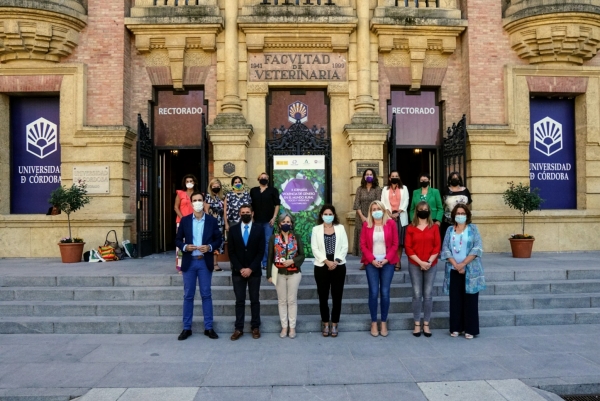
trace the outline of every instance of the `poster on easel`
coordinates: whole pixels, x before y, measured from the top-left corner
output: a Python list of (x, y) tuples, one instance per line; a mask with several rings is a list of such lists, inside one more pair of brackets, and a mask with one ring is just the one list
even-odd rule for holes
[(273, 183), (280, 193), (281, 208), (279, 213), (286, 212), (291, 214), (295, 222), (294, 231), (302, 240), (307, 259), (313, 257), (310, 241), (313, 226), (317, 226), (318, 214), (325, 201), (326, 176), (325, 171), (325, 156), (273, 156)]

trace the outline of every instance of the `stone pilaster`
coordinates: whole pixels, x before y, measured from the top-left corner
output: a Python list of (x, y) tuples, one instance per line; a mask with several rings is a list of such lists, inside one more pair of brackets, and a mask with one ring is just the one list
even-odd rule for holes
[[(253, 133), (252, 125), (246, 124), (244, 117), (240, 114), (234, 113), (221, 113), (215, 119), (214, 124), (207, 126), (207, 131), (211, 142), (213, 146), (214, 168), (214, 177), (222, 180), (227, 183), (229, 177), (237, 175), (247, 180), (248, 174), (248, 149)], [(235, 170), (230, 173), (226, 173), (224, 166), (229, 163), (235, 166)]]
[(221, 105), (221, 113), (241, 113), (242, 107), (239, 95), (239, 54), (238, 43), (239, 37), (237, 17), (238, 19), (238, 0), (225, 0), (225, 57), (224, 61), (225, 79), (225, 93)]

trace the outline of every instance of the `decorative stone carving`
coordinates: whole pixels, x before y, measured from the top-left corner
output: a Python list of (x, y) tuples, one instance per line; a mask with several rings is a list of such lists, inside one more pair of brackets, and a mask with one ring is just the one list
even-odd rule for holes
[[(0, 7), (0, 63), (6, 63), (13, 60), (39, 60), (55, 62), (59, 62), (61, 58), (70, 55), (78, 43), (79, 34), (86, 24), (86, 16), (73, 10), (69, 9), (71, 15), (43, 9), (11, 7)], [(56, 10), (63, 10), (58, 6)]]
[(600, 46), (600, 20), (597, 15), (583, 14), (575, 15), (571, 13), (565, 15), (558, 14), (546, 14), (533, 16), (505, 23), (505, 28), (510, 35), (511, 46), (523, 60), (527, 60), (530, 64), (553, 63), (564, 63), (574, 65), (582, 65), (584, 61), (588, 60), (595, 56)]
[(466, 26), (398, 26), (383, 24), (372, 24), (372, 30), (378, 34), (380, 53), (384, 53), (383, 61), (385, 66), (404, 68), (410, 68), (411, 91), (420, 89), (425, 68), (447, 68), (448, 57), (456, 50), (456, 37), (464, 30)]

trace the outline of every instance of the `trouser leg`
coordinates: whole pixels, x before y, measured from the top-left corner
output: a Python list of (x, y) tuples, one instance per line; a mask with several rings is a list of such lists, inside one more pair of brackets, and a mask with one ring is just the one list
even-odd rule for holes
[(393, 278), (394, 272), (394, 265), (388, 263), (384, 265), (381, 269), (381, 281), (380, 285), (381, 287), (380, 291), (381, 295), (381, 322), (387, 322), (388, 314), (390, 306), (390, 295), (391, 283)]
[(208, 269), (204, 260), (200, 260), (198, 272), (198, 277), (200, 293), (202, 301), (202, 306), (204, 321), (204, 326), (205, 330), (209, 330), (213, 328), (213, 304), (212, 299), (211, 288), (212, 272)]
[(423, 272), (423, 302), (424, 322), (430, 322), (433, 306), (433, 288), (434, 282), (438, 267), (437, 263), (434, 267), (433, 265), (428, 271)]
[(465, 285), (465, 275), (459, 273), (455, 270), (451, 270), (450, 277), (450, 287), (449, 289), (450, 293), (449, 302), (450, 311), (449, 315), (450, 319), (450, 332), (462, 332), (465, 330), (463, 317)]
[(478, 302), (479, 293), (474, 294), (464, 294), (464, 323), (465, 333), (470, 334), (475, 336), (480, 334), (479, 327)]
[(194, 299), (196, 288), (196, 284), (198, 280), (198, 266), (193, 261), (188, 270), (182, 273), (183, 279), (184, 289), (183, 312), (183, 330), (191, 330), (192, 326), (193, 316), (194, 303)]
[(235, 325), (235, 330), (243, 331), (244, 326), (245, 314), (245, 310), (246, 288), (248, 280), (240, 275), (233, 275), (232, 277), (233, 287), (235, 295), (236, 300), (235, 307), (236, 316)]
[(281, 324), (282, 328), (288, 328), (288, 308), (287, 301), (288, 293), (287, 295), (288, 287), (288, 281), (290, 276), (282, 274), (278, 276), (276, 288), (278, 300), (278, 310)]
[(331, 319), (332, 323), (338, 323), (340, 318), (342, 303), (343, 293), (346, 275), (346, 265), (338, 265), (331, 273), (331, 286), (332, 306)]
[(259, 298), (260, 294), (260, 290), (261, 276), (250, 276), (248, 279), (248, 288), (251, 305), (251, 329), (259, 328), (261, 324), (260, 313), (260, 302)]
[(289, 276), (287, 282), (287, 304), (289, 324), (289, 328), (295, 329), (296, 325), (297, 311), (297, 301), (298, 287), (299, 287), (302, 275), (301, 273), (296, 273)]
[(423, 285), (423, 272), (420, 267), (409, 263), (409, 273), (411, 281), (413, 293), (412, 302), (412, 306), (413, 318), (415, 322), (420, 322), (422, 309), (422, 299), (423, 293), (422, 289)]
[(377, 322), (378, 300), (379, 291), (380, 283), (380, 269), (375, 267), (370, 263), (366, 265), (366, 271), (368, 283), (369, 295), (369, 309), (371, 317), (371, 322)]
[(329, 298), (330, 282), (330, 274), (326, 265), (322, 266), (314, 266), (314, 274), (315, 280), (317, 287), (317, 291), (319, 299), (319, 306), (321, 318), (321, 322), (329, 322), (330, 318), (330, 311), (328, 302)]

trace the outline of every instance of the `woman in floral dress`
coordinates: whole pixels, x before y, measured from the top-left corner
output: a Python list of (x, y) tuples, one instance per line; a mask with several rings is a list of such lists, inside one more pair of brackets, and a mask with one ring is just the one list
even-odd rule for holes
[(218, 255), (224, 253), (225, 240), (224, 235), (224, 203), (223, 196), (221, 191), (222, 187), (221, 181), (217, 178), (213, 178), (208, 185), (208, 192), (205, 197), (204, 208), (206, 213), (217, 219), (220, 230), (223, 236), (223, 241), (219, 249), (214, 249), (214, 271), (222, 271), (218, 264)]
[(249, 192), (245, 190), (242, 178), (238, 176), (236, 176), (231, 179), (232, 190), (226, 193), (224, 204), (225, 228), (226, 231), (240, 222), (240, 218), (239, 211), (241, 206), (245, 204), (250, 205), (252, 204), (251, 198)]
[[(361, 256), (360, 245), (360, 238), (362, 227), (362, 225), (367, 219), (371, 202), (381, 199), (382, 189), (379, 185), (377, 177), (373, 169), (366, 169), (363, 173), (361, 184), (357, 189), (353, 208), (356, 212), (354, 233), (353, 254), (360, 257)], [(362, 264), (359, 270), (365, 270), (364, 264)]]

